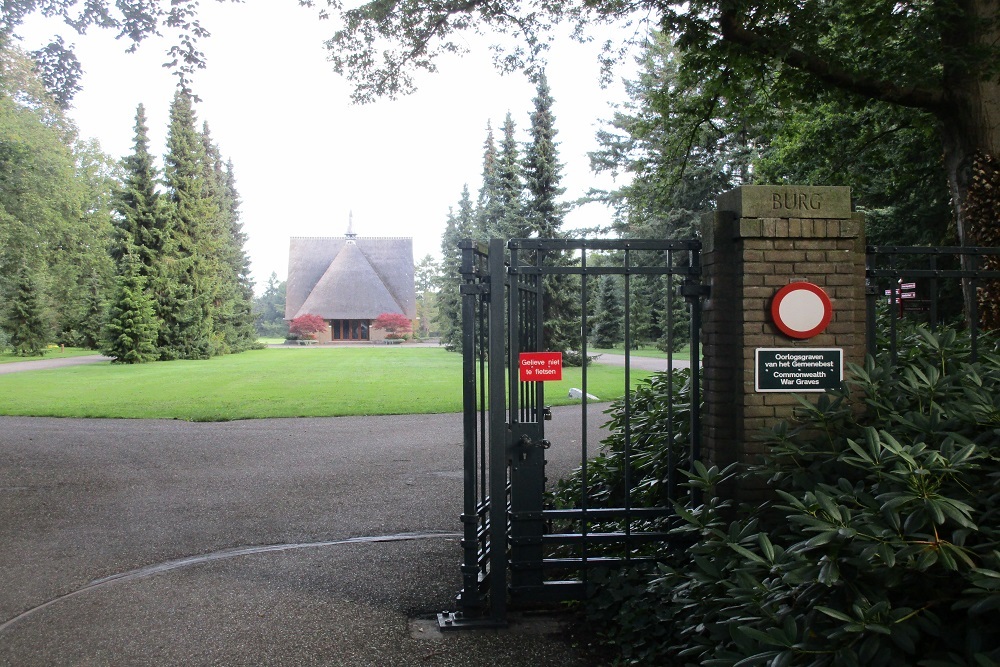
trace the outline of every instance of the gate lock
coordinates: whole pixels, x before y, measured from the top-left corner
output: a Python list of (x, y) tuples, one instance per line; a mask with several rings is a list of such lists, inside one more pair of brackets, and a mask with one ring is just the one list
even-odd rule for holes
[(531, 439), (527, 434), (522, 434), (517, 444), (522, 448), (521, 456), (521, 460), (524, 460), (531, 449), (535, 448), (539, 448), (543, 450), (547, 450), (551, 447), (551, 443), (548, 439), (543, 439), (536, 442)]

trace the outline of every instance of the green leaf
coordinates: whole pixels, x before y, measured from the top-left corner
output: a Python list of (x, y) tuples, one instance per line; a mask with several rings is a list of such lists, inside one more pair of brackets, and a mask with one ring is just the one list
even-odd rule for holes
[(855, 620), (843, 612), (824, 606), (818, 605), (814, 608), (820, 612), (835, 619), (847, 622)]
[(765, 533), (760, 533), (758, 536), (758, 543), (764, 555), (764, 557), (768, 562), (773, 563), (775, 554), (773, 545)]
[(760, 556), (737, 544), (733, 543), (729, 543), (729, 546), (735, 551), (744, 557), (756, 563), (765, 564), (765, 561)]

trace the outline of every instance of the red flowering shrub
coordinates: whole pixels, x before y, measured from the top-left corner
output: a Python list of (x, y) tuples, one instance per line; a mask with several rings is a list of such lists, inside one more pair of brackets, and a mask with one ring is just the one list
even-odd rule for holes
[(383, 330), (387, 332), (386, 339), (397, 339), (404, 338), (412, 332), (412, 323), (405, 315), (398, 313), (381, 313), (372, 323), (372, 328)]
[(312, 314), (305, 314), (292, 320), (289, 325), (289, 332), (291, 336), (299, 338), (313, 339), (317, 333), (327, 329), (327, 323), (322, 317)]

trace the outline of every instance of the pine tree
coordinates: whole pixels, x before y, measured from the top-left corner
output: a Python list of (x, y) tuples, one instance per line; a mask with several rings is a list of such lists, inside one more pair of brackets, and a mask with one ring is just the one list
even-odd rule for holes
[(145, 288), (147, 280), (143, 273), (143, 264), (137, 252), (127, 247), (118, 262), (121, 267), (105, 327), (103, 353), (113, 358), (114, 362), (132, 364), (153, 361), (158, 358), (157, 342), (159, 329), (152, 298)]
[(256, 344), (253, 310), (253, 283), (250, 277), (250, 262), (244, 248), (247, 238), (240, 217), (240, 199), (235, 183), (234, 169), (231, 160), (223, 164), (220, 148), (212, 140), (207, 122), (203, 127), (202, 138), (206, 156), (205, 172), (209, 192), (216, 204), (217, 218), (209, 223), (212, 228), (217, 253), (214, 270), (217, 283), (211, 311), (215, 333), (213, 353), (237, 353), (253, 348)]
[(10, 335), (10, 345), (18, 356), (37, 356), (45, 353), (49, 341), (50, 331), (44, 312), (42, 289), (33, 271), (26, 266), (22, 266), (15, 281), (13, 297), (10, 304), (6, 327)]
[(111, 254), (116, 263), (122, 260), (129, 247), (140, 263), (140, 274), (152, 281), (156, 276), (164, 255), (167, 242), (169, 238), (168, 220), (164, 213), (157, 187), (158, 176), (149, 147), (148, 130), (144, 105), (137, 106), (133, 152), (123, 160), (125, 175), (123, 187), (116, 198), (116, 209), (119, 219), (111, 248)]
[(559, 238), (567, 206), (559, 201), (566, 189), (560, 186), (562, 165), (558, 162), (558, 146), (555, 140), (557, 134), (552, 107), (554, 102), (545, 74), (541, 73), (537, 87), (537, 94), (533, 101), (535, 110), (530, 114), (532, 142), (527, 146), (524, 164), (525, 183), (529, 198), (528, 221), (533, 232), (540, 238)]
[(284, 319), (286, 295), (286, 282), (278, 280), (277, 274), (273, 271), (268, 280), (262, 295), (254, 300), (255, 325), (258, 336), (268, 336), (273, 337), (284, 336), (288, 331), (288, 326)]
[(213, 318), (218, 281), (216, 270), (218, 263), (217, 240), (211, 234), (217, 230), (218, 206), (205, 173), (206, 155), (202, 138), (196, 129), (196, 121), (190, 92), (181, 88), (175, 95), (170, 111), (170, 124), (168, 134), (168, 151), (165, 157), (165, 181), (170, 191), (171, 243), (164, 308), (164, 320), (159, 342), (161, 359), (204, 359), (219, 351)]
[(596, 321), (593, 331), (593, 345), (599, 348), (612, 348), (623, 340), (624, 322), (624, 313), (621, 290), (615, 276), (605, 275), (600, 278), (598, 290), (598, 311), (596, 315)]
[(493, 231), (499, 228), (503, 215), (502, 201), (500, 194), (498, 170), (499, 156), (491, 123), (487, 121), (487, 137), (484, 143), (482, 179), (482, 184), (478, 194), (476, 213), (476, 221), (473, 238), (481, 242), (487, 242), (490, 238)]
[(504, 135), (496, 168), (496, 191), (499, 209), (499, 216), (488, 231), (491, 238), (501, 238), (507, 240), (514, 238), (526, 238), (531, 231), (525, 216), (524, 188), (518, 144), (515, 138), (515, 125), (511, 115), (508, 111), (503, 127)]
[(462, 306), (460, 290), (462, 279), (460, 274), (461, 254), (459, 243), (463, 240), (471, 238), (476, 219), (468, 186), (464, 185), (456, 215), (450, 208), (445, 231), (442, 236), (441, 251), (443, 259), (441, 265), (441, 275), (438, 296), (438, 308), (436, 321), (440, 332), (440, 342), (450, 351), (462, 350)]
[[(146, 295), (154, 310), (153, 324), (156, 328), (154, 344), (159, 340), (161, 324), (169, 317), (171, 282), (167, 269), (171, 264), (171, 244), (170, 221), (161, 196), (157, 189), (159, 175), (149, 148), (148, 130), (144, 105), (138, 104), (134, 132), (133, 152), (123, 160), (124, 174), (123, 186), (116, 195), (115, 208), (118, 215), (110, 252), (114, 261), (118, 281), (114, 298), (118, 300), (122, 288), (120, 282), (129, 271), (134, 271), (142, 281)], [(102, 336), (102, 344), (107, 347), (108, 326), (111, 322), (106, 322)]]
[(431, 254), (426, 254), (416, 265), (414, 269), (414, 278), (416, 297), (416, 319), (413, 332), (418, 338), (425, 338), (430, 334), (432, 322), (436, 319), (437, 309), (437, 292), (440, 279), (440, 267)]
[(87, 282), (87, 290), (82, 307), (82, 316), (77, 325), (77, 341), (81, 346), (91, 349), (96, 349), (100, 347), (101, 336), (107, 313), (107, 296), (103, 282), (100, 276), (95, 271)]
[(241, 200), (237, 190), (233, 165), (231, 160), (226, 163), (226, 195), (230, 207), (229, 222), (229, 261), (234, 274), (236, 287), (235, 298), (228, 327), (230, 337), (228, 341), (232, 352), (242, 352), (258, 346), (253, 308), (254, 290), (254, 282), (251, 276), (251, 263), (245, 247), (248, 236), (243, 230), (240, 211)]
[[(524, 169), (528, 198), (524, 236), (530, 232), (542, 239), (556, 239), (564, 237), (561, 229), (567, 207), (558, 201), (566, 190), (560, 186), (562, 166), (558, 159), (558, 146), (555, 140), (557, 133), (552, 107), (554, 102), (544, 72), (539, 79), (531, 120), (531, 142), (526, 150)], [(580, 332), (580, 282), (578, 277), (564, 274), (545, 275), (543, 286), (543, 333), (545, 350), (563, 352), (565, 365), (582, 364)], [(571, 266), (575, 261), (567, 252), (550, 253), (545, 261), (547, 265), (561, 267)]]

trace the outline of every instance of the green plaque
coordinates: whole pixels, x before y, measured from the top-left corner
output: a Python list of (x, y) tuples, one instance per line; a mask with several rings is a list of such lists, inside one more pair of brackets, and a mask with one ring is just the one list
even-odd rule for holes
[(839, 348), (757, 348), (755, 355), (755, 391), (760, 392), (787, 392), (791, 393), (814, 392), (821, 392), (839, 387), (843, 378), (843, 350)]

